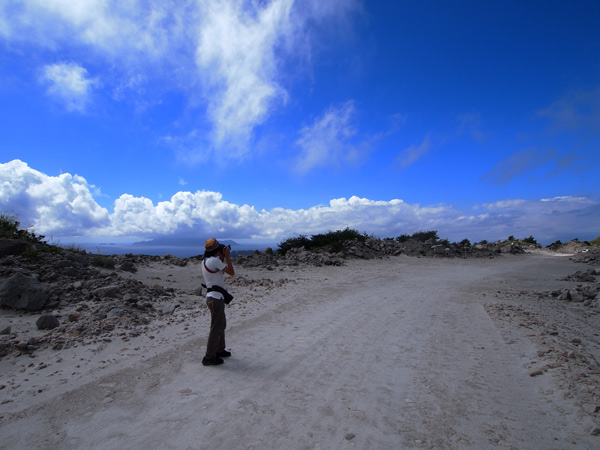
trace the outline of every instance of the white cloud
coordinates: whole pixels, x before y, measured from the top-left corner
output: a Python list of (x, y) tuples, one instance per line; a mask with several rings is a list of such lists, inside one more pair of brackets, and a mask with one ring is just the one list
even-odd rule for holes
[(331, 106), (311, 124), (303, 128), (299, 132), (300, 136), (295, 143), (302, 149), (297, 162), (296, 169), (301, 173), (305, 173), (314, 168), (326, 166), (338, 166), (356, 159), (358, 150), (351, 140), (356, 134), (356, 130), (353, 125), (353, 119), (356, 112), (353, 101), (349, 101), (338, 106)]
[(467, 238), (473, 241), (505, 239), (510, 235), (525, 237), (532, 235), (539, 241), (549, 243), (558, 239), (567, 240), (574, 238), (592, 239), (600, 235), (600, 202), (586, 197), (559, 197), (536, 200), (509, 199), (477, 206), (478, 213), (470, 215), (447, 205), (422, 206), (417, 204), (409, 204), (399, 199), (380, 201), (356, 197), (335, 199), (328, 204), (297, 210), (281, 208), (258, 211), (251, 205), (238, 205), (225, 201), (220, 193), (206, 191), (178, 192), (167, 201), (162, 201), (155, 205), (150, 199), (123, 194), (115, 202), (112, 214), (97, 204), (90, 191), (93, 187), (81, 176), (66, 174), (52, 177), (30, 168), (23, 162), (16, 160), (0, 165), (0, 210), (17, 214), (24, 225), (32, 225), (35, 232), (60, 238), (64, 236), (84, 236), (91, 237), (118, 236), (148, 238), (164, 235), (201, 236), (218, 234), (232, 239), (257, 239), (277, 241), (300, 234), (308, 235), (341, 229), (348, 227), (382, 237), (393, 237), (418, 231), (435, 230), (440, 237), (456, 241)]
[(31, 225), (37, 233), (49, 235), (83, 235), (94, 233), (99, 228), (105, 226), (109, 223), (109, 216), (108, 211), (97, 204), (90, 192), (90, 188), (85, 179), (77, 175), (63, 174), (56, 177), (49, 176), (30, 168), (25, 162), (15, 160), (5, 164), (0, 164), (0, 210), (13, 212), (18, 215), (22, 225), (27, 226)]
[(196, 53), (196, 60), (206, 88), (210, 90), (209, 111), (210, 116), (215, 125), (217, 145), (240, 139), (245, 142), (254, 127), (264, 122), (273, 105), (285, 101), (287, 94), (277, 81), (278, 70), (276, 52), (292, 25), (290, 18), (293, 0), (275, 0), (262, 7), (254, 3), (255, 8), (248, 10), (243, 2), (201, 2), (202, 16)]
[[(358, 9), (356, 0), (342, 0), (323, 2), (319, 0), (222, 1), (218, 0), (185, 0), (174, 2), (159, 0), (131, 1), (109, 0), (4, 0), (0, 5), (0, 37), (9, 42), (26, 42), (48, 51), (75, 55), (80, 63), (106, 69), (102, 74), (103, 84), (113, 92), (113, 100), (122, 101), (130, 95), (140, 110), (147, 105), (160, 103), (160, 90), (182, 92), (186, 97), (186, 104), (198, 117), (189, 128), (180, 130), (186, 145), (178, 146), (182, 139), (172, 136), (164, 142), (174, 142), (178, 150), (191, 154), (183, 158), (189, 161), (198, 161), (218, 154), (220, 159), (243, 158), (248, 154), (254, 129), (264, 123), (289, 99), (285, 84), (289, 79), (290, 61), (301, 62), (310, 55), (311, 37), (315, 35), (315, 27), (344, 20), (348, 12)], [(86, 105), (73, 89), (68, 90), (64, 81), (54, 89), (73, 110), (79, 111)], [(89, 80), (80, 72), (81, 81)], [(141, 93), (147, 93), (140, 102)]]
[(40, 81), (48, 85), (47, 90), (48, 94), (63, 102), (68, 111), (84, 112), (89, 102), (93, 86), (98, 84), (97, 80), (89, 78), (87, 70), (78, 64), (72, 63), (59, 63), (45, 66), (41, 75)]
[(164, 55), (175, 39), (179, 38), (185, 29), (181, 21), (190, 2), (180, 2), (176, 8), (157, 0), (135, 2), (114, 0), (5, 0), (0, 5), (0, 15), (3, 19), (0, 23), (0, 35), (10, 40), (32, 42), (42, 47), (53, 49), (66, 46), (81, 46), (88, 47), (114, 58), (131, 63), (136, 55), (153, 58)]

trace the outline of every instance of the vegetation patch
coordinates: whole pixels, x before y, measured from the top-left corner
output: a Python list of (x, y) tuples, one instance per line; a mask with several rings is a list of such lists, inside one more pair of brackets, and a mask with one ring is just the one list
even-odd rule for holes
[(328, 233), (312, 235), (310, 238), (303, 235), (285, 240), (278, 244), (278, 253), (284, 255), (291, 249), (304, 247), (307, 250), (323, 250), (333, 252), (338, 252), (343, 250), (345, 241), (357, 240), (364, 243), (368, 237), (367, 233), (363, 234), (347, 227), (345, 230), (329, 231)]

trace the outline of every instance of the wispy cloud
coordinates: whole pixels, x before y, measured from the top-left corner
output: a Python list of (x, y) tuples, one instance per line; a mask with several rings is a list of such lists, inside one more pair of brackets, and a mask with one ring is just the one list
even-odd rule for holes
[(572, 167), (574, 163), (581, 158), (571, 153), (564, 155), (560, 155), (557, 151), (545, 149), (531, 148), (527, 148), (512, 154), (508, 157), (497, 163), (492, 170), (491, 170), (482, 177), (482, 181), (485, 181), (500, 185), (508, 183), (515, 178), (522, 175), (529, 174), (536, 170), (542, 170), (545, 176), (549, 176), (554, 175)]
[(399, 164), (402, 169), (404, 169), (415, 163), (431, 150), (432, 146), (429, 136), (426, 136), (421, 144), (417, 145), (413, 145), (407, 148), (401, 152), (397, 159), (397, 163)]
[[(135, 92), (146, 92), (144, 84), (153, 83), (152, 92), (160, 89), (183, 92), (187, 99), (187, 106), (199, 117), (180, 133), (188, 139), (197, 130), (202, 142), (185, 145), (189, 153), (219, 154), (220, 159), (244, 158), (249, 152), (253, 132), (287, 102), (289, 94), (285, 86), (289, 61), (301, 60), (310, 55), (310, 40), (315, 27), (325, 22), (343, 18), (347, 12), (358, 8), (357, 0), (340, 0), (328, 2), (309, 0), (298, 2), (291, 0), (249, 1), (189, 0), (178, 2), (151, 0), (140, 2), (124, 2), (116, 0), (88, 0), (74, 2), (70, 0), (5, 0), (0, 5), (0, 38), (10, 41), (26, 41), (50, 51), (70, 52), (82, 59), (69, 68), (71, 77), (78, 75), (82, 87), (86, 74), (81, 71), (83, 62), (110, 63), (111, 69), (102, 80), (115, 100), (122, 101), (131, 93), (136, 106)], [(73, 83), (66, 85), (65, 74), (46, 74), (53, 82), (53, 91), (61, 95), (72, 110), (80, 111), (85, 107), (83, 91), (76, 91)], [(187, 160), (203, 160), (199, 155), (190, 155)], [(179, 142), (176, 136), (171, 136), (172, 142)], [(77, 73), (74, 69), (76, 64), (81, 70)], [(151, 104), (160, 103), (155, 97)]]
[(482, 122), (481, 114), (477, 112), (468, 112), (458, 116), (459, 127), (457, 133), (458, 136), (464, 135), (466, 134), (479, 144), (484, 144), (486, 141), (488, 135), (482, 129)]
[(340, 105), (330, 107), (310, 124), (302, 128), (299, 132), (299, 137), (296, 142), (301, 151), (296, 164), (296, 170), (301, 173), (305, 173), (314, 168), (326, 166), (338, 166), (349, 163), (356, 159), (358, 150), (352, 139), (357, 133), (353, 121), (355, 113), (355, 107), (353, 101), (348, 101)]
[(99, 84), (97, 80), (89, 77), (87, 70), (83, 67), (75, 63), (70, 62), (68, 63), (61, 63), (44, 66), (40, 77), (40, 81), (47, 86), (47, 91), (49, 95), (55, 98), (63, 103), (68, 111), (84, 112), (90, 101), (93, 88)]
[(199, 29), (196, 59), (206, 92), (209, 93), (209, 115), (215, 126), (215, 139), (218, 146), (228, 141), (245, 143), (254, 127), (263, 123), (274, 105), (285, 101), (287, 93), (277, 80), (278, 71), (277, 51), (292, 25), (290, 18), (293, 1), (289, 0), (277, 0), (262, 6), (252, 3), (256, 7), (248, 10), (243, 2), (202, 2), (202, 21)]
[(155, 58), (165, 55), (177, 40), (182, 39), (186, 29), (183, 22), (192, 2), (180, 2), (178, 6), (168, 5), (159, 0), (150, 0), (142, 2), (124, 2), (117, 0), (83, 0), (79, 1), (63, 0), (4, 0), (0, 5), (0, 17), (11, 19), (0, 22), (0, 35), (10, 40), (31, 42), (45, 48), (70, 47), (89, 48), (111, 58), (115, 58), (126, 64), (138, 63), (142, 59)]
[(552, 129), (556, 131), (573, 130), (583, 131), (584, 133), (597, 136), (600, 132), (600, 87), (593, 90), (572, 92), (539, 112), (540, 116), (544, 117), (550, 120)]

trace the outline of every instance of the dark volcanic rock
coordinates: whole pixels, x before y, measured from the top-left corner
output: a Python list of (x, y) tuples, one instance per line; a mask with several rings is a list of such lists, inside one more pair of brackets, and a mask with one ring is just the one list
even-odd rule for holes
[(59, 320), (56, 316), (49, 314), (44, 314), (37, 319), (36, 324), (37, 328), (41, 330), (47, 330), (56, 328), (60, 326)]
[(3, 282), (0, 286), (0, 305), (16, 309), (22, 309), (32, 311), (38, 311), (44, 308), (49, 300), (49, 293), (48, 286), (42, 283), (35, 276), (28, 276), (21, 273), (17, 272)]
[(12, 239), (0, 238), (0, 257), (11, 255), (19, 255), (32, 248), (32, 245), (24, 241)]

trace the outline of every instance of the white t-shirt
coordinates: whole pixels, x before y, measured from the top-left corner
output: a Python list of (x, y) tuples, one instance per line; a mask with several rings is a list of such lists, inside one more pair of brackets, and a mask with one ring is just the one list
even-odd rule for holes
[[(209, 288), (216, 285), (225, 288), (223, 269), (227, 268), (227, 264), (222, 261), (217, 257), (210, 257), (205, 259), (202, 265), (202, 273), (207, 287)], [(207, 292), (207, 297), (222, 299), (223, 295), (217, 291)]]

